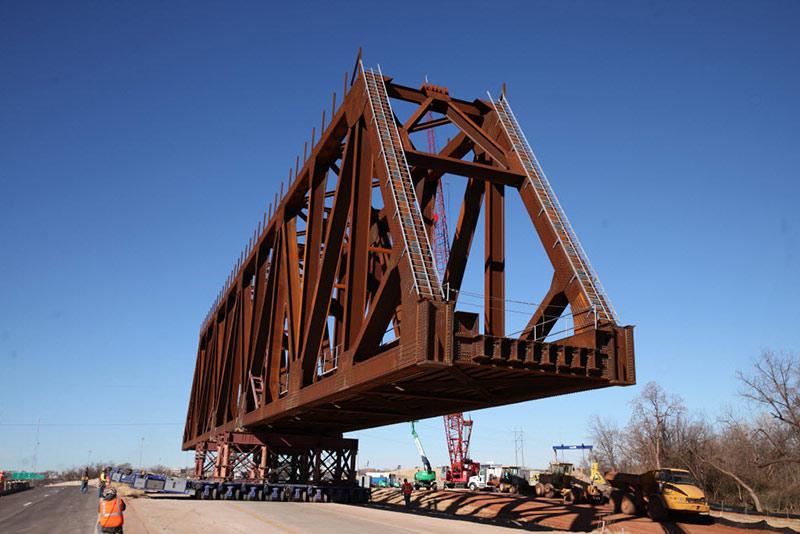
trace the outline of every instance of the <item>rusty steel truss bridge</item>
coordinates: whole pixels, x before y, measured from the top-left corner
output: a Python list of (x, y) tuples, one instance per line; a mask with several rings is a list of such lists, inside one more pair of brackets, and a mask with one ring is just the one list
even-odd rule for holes
[[(321, 485), (354, 483), (357, 440), (343, 438), (343, 432), (635, 382), (633, 327), (620, 325), (612, 306), (515, 117), (505, 94), (468, 101), (450, 97), (448, 89), (427, 83), (418, 88), (400, 85), (377, 69), (363, 68), (360, 57), (337, 108), (335, 94), (329, 123), (313, 134), (308, 150), (248, 243), (202, 325), (182, 449), (196, 451), (197, 477), (286, 481)], [(509, 338), (505, 326), (505, 196), (518, 194), (553, 269), (552, 282), (521, 333)], [(437, 272), (432, 246), (437, 185), (445, 173), (465, 180), (464, 192), (445, 272)], [(482, 326), (477, 313), (455, 311), (477, 225), (483, 223), (484, 305)], [(458, 131), (437, 154), (413, 145), (410, 134), (446, 125)], [(572, 329), (560, 338), (552, 327), (565, 312), (571, 316)], [(401, 101), (414, 105), (414, 111), (401, 121), (392, 104)]]

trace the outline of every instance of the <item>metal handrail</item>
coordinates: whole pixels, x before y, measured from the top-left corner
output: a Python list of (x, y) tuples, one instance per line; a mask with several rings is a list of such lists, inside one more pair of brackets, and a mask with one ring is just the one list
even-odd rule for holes
[[(414, 288), (418, 294), (422, 294), (422, 288), (429, 296), (444, 298), (439, 282), (439, 274), (433, 261), (425, 259), (423, 250), (432, 251), (424, 225), (420, 224), (422, 216), (414, 188), (410, 181), (410, 173), (402, 144), (398, 145), (400, 138), (384, 84), (382, 93), (376, 77), (380, 75), (380, 83), (383, 84), (383, 76), (379, 65), (377, 75), (373, 69), (368, 71), (363, 67), (363, 63), (359, 62), (370, 106), (381, 144), (381, 154), (387, 169), (390, 189), (395, 205), (395, 216), (400, 224), (404, 248), (403, 253), (407, 256), (412, 271)], [(419, 287), (423, 281), (426, 288)], [(401, 204), (405, 210), (401, 214)]]
[[(568, 242), (587, 277), (592, 289), (607, 318), (617, 322), (617, 314), (581, 244), (548, 180), (515, 116), (505, 94), (495, 101), (489, 92), (489, 98), (493, 105), (502, 125), (512, 142), (513, 148), (521, 162), (531, 185), (555, 234), (559, 237), (560, 244), (564, 249), (564, 244), (560, 239), (561, 234), (565, 235)], [(550, 205), (557, 216), (563, 232), (558, 230), (536, 185), (524, 160), (520, 148), (524, 149), (531, 166), (544, 190)], [(585, 281), (581, 278), (569, 252), (565, 249), (566, 256), (574, 275), (580, 282), (581, 287), (588, 301), (594, 305), (593, 300), (586, 288)], [(520, 143), (515, 142), (509, 129), (514, 129), (513, 134)], [(504, 121), (503, 114), (507, 117), (508, 121)]]

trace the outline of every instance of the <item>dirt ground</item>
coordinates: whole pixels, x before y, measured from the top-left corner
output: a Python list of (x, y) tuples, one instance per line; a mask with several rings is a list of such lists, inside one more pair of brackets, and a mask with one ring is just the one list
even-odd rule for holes
[[(535, 499), (492, 493), (457, 491), (440, 491), (432, 492), (418, 491), (412, 497), (415, 508), (422, 513), (448, 514), (458, 517), (495, 520), (533, 530), (537, 527), (585, 532), (592, 531), (647, 533), (738, 534), (761, 532), (774, 532), (780, 528), (793, 529), (800, 532), (800, 521), (770, 518), (768, 523), (758, 523), (765, 518), (725, 513), (721, 519), (716, 512), (713, 517), (716, 523), (711, 524), (689, 517), (670, 522), (656, 523), (645, 517), (636, 517), (613, 513), (609, 506), (567, 505), (556, 499)], [(373, 505), (385, 507), (399, 507), (404, 504), (400, 491), (395, 489), (381, 489), (373, 491)]]

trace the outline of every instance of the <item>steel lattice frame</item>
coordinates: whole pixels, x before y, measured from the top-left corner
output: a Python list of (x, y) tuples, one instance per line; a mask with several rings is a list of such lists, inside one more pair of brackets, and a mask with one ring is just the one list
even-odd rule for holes
[[(598, 316), (560, 244), (559, 236), (543, 215), (547, 208), (537, 195), (491, 101), (453, 99), (446, 89), (427, 84), (416, 90), (379, 75), (389, 99), (414, 103), (417, 109), (402, 123), (387, 104), (382, 109), (397, 128), (402, 148), (388, 148), (397, 159), (407, 161), (420, 218), (397, 207), (410, 191), (388, 171), (382, 156), (389, 139), (376, 126), (374, 89), (367, 90), (365, 71), (359, 70), (335, 112), (272, 214), (247, 251), (202, 328), (183, 442), (184, 450), (206, 447), (222, 433), (313, 435), (341, 438), (342, 432), (614, 385), (629, 385), (635, 382), (632, 327), (616, 325), (614, 317)], [(519, 194), (554, 270), (551, 287), (520, 338), (505, 337), (505, 195)], [(442, 286), (444, 295), (422, 293), (414, 282), (426, 273), (414, 271), (428, 249), (408, 242), (408, 227), (424, 227), (428, 243), (432, 240), (436, 191), (444, 173), (464, 177), (466, 186)], [(482, 206), (484, 213), (485, 310), (482, 334), (476, 314), (454, 311)], [(409, 134), (452, 123), (460, 131), (437, 154), (415, 148)], [(544, 342), (553, 325), (547, 318), (560, 316), (569, 304), (574, 317), (576, 333), (555, 342)], [(439, 114), (437, 119), (425, 120), (429, 111)]]

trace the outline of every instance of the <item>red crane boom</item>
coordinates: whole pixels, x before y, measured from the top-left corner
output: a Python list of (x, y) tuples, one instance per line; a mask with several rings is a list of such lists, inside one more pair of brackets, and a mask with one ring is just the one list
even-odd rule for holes
[[(465, 418), (462, 412), (443, 416), (447, 443), (450, 461), (450, 468), (446, 475), (446, 484), (453, 485), (467, 485), (470, 476), (478, 473), (479, 464), (472, 462), (469, 458), (469, 447), (472, 429), (473, 421)], [(450, 253), (450, 246), (442, 182), (441, 178), (437, 185), (436, 199), (434, 213), (434, 237), (433, 242), (434, 254), (439, 277), (443, 282)], [(430, 127), (427, 131), (428, 150), (432, 153), (438, 153), (435, 131)], [(429, 110), (426, 118), (429, 122), (434, 118)]]

